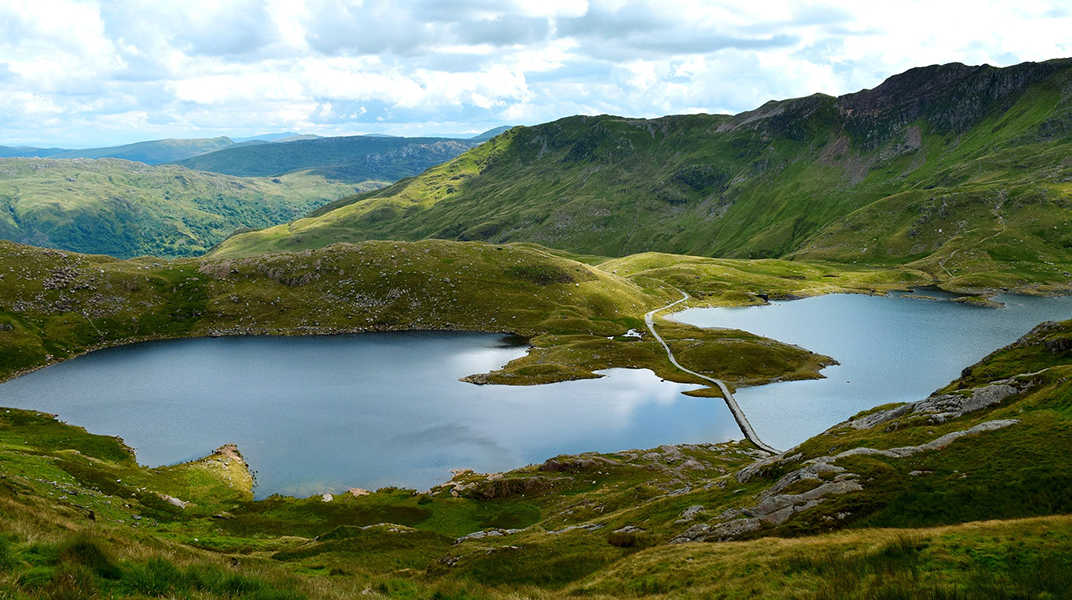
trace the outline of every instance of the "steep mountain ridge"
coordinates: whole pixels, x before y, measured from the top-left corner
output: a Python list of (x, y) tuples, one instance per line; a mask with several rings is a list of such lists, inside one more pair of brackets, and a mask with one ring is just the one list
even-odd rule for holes
[[(818, 95), (770, 103), (740, 115), (680, 115), (648, 120), (605, 116), (578, 116), (532, 127), (518, 127), (445, 164), (385, 189), (339, 201), (289, 225), (235, 236), (219, 249), (221, 255), (319, 247), (339, 240), (440, 238), (497, 242), (530, 241), (575, 252), (617, 256), (649, 250), (742, 258), (822, 255), (827, 260), (857, 261), (864, 246), (841, 246), (841, 253), (811, 246), (818, 238), (851, 233), (848, 215), (904, 192), (924, 190), (1045, 198), (1028, 210), (1020, 203), (1004, 203), (997, 212), (965, 213), (952, 209), (943, 217), (963, 227), (935, 227), (922, 250), (902, 249), (889, 242), (897, 231), (873, 231), (867, 248), (884, 247), (881, 263), (910, 263), (938, 253), (941, 257), (920, 264), (938, 278), (949, 278), (956, 265), (978, 241), (1014, 224), (1040, 219), (1067, 221), (1062, 204), (1071, 194), (1063, 179), (1072, 177), (1069, 158), (1072, 63), (1065, 59), (1004, 68), (945, 65), (920, 68), (892, 77), (876, 88), (838, 97)], [(983, 279), (1005, 282), (1005, 271), (1031, 270), (1030, 261), (993, 260)], [(1072, 256), (1060, 247), (1043, 260), (1067, 265)], [(1037, 232), (1028, 227), (1011, 236), (1041, 246)], [(942, 269), (932, 264), (952, 255)]]

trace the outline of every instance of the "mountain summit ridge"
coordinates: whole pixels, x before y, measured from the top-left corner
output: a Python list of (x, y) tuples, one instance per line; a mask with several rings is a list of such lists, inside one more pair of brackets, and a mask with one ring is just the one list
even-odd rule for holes
[[(1044, 239), (1032, 224), (1041, 209), (1054, 224), (1069, 223), (1063, 205), (1072, 195), (1064, 180), (1072, 177), (1067, 158), (1072, 155), (1072, 59), (1061, 59), (1002, 68), (956, 64), (922, 67), (891, 77), (875, 88), (837, 97), (817, 95), (768, 103), (737, 115), (675, 115), (646, 120), (603, 115), (569, 117), (537, 126), (515, 128), (449, 162), (387, 188), (337, 201), (290, 225), (234, 236), (216, 252), (237, 255), (321, 247), (339, 241), (436, 238), (495, 242), (533, 242), (573, 252), (617, 256), (646, 251), (742, 258), (808, 257), (832, 260), (904, 264), (919, 261), (926, 272), (949, 274), (973, 255), (982, 262), (958, 268), (997, 273), (1018, 269), (1023, 261), (981, 256), (977, 244), (1015, 226), (1014, 237), (1040, 253), (1029, 261), (1070, 262), (1064, 240)], [(877, 208), (900, 215), (886, 230), (874, 229), (866, 240), (853, 238), (850, 214)], [(956, 195), (927, 227), (902, 220), (928, 212), (921, 204)], [(840, 240), (837, 253), (826, 242), (833, 236)], [(975, 209), (982, 204), (999, 207), (992, 212)], [(1014, 202), (997, 201), (1001, 193)]]

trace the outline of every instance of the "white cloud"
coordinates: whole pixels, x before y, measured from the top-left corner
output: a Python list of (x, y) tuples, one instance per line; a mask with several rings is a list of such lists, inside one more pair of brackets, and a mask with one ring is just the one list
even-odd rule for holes
[(0, 0), (0, 144), (104, 145), (162, 136), (239, 135), (298, 128), (322, 134), (380, 131), (405, 134), (474, 131), (506, 123), (535, 123), (575, 114), (613, 113), (639, 117), (684, 112), (737, 112), (754, 108), (766, 100), (820, 93), (840, 94), (878, 85), (885, 77), (915, 66), (953, 61), (1001, 65), (1070, 55), (1072, 12), (1063, 2), (980, 0), (967, 9), (961, 2), (896, 0), (881, 3), (700, 0), (458, 0), (447, 4), (439, 0), (191, 0), (177, 4), (155, 0)]

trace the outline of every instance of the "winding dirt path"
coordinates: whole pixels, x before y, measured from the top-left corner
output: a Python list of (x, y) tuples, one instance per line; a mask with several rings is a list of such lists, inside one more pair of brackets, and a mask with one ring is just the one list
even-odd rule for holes
[(680, 370), (714, 384), (719, 388), (729, 409), (737, 422), (745, 438), (762, 450), (779, 455), (780, 451), (762, 442), (752, 427), (743, 411), (724, 382), (693, 371), (682, 366), (676, 359), (667, 343), (657, 332), (654, 326), (654, 315), (659, 312), (670, 308), (689, 299), (688, 294), (678, 289), (683, 294), (683, 298), (660, 308), (651, 311), (645, 314), (645, 321), (649, 330), (659, 343), (664, 347), (671, 363)]

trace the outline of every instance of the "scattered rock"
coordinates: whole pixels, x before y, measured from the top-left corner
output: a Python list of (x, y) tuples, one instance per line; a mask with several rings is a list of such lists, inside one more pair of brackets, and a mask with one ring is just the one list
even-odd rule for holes
[(586, 524), (582, 525), (576, 525), (568, 526), (562, 529), (548, 532), (548, 534), (555, 535), (571, 531), (578, 530), (594, 531), (606, 526), (603, 524)]
[(843, 452), (833, 457), (822, 457), (813, 461), (832, 461), (846, 456), (863, 455), (880, 455), (893, 458), (901, 458), (922, 452), (944, 448), (961, 437), (1003, 428), (1021, 422), (1017, 419), (987, 421), (974, 426), (968, 429), (949, 433), (927, 443), (917, 446), (902, 447), (885, 450), (878, 450), (870, 448), (855, 448)]
[(479, 374), (474, 374), (466, 376), (459, 378), (459, 381), (470, 383), (477, 385), (485, 385), (489, 383), (489, 379), (490, 375), (487, 373), (483, 373)]
[[(828, 496), (864, 490), (863, 486), (856, 480), (859, 476), (833, 463), (844, 457), (863, 455), (877, 455), (892, 458), (901, 458), (928, 451), (944, 448), (961, 437), (998, 429), (1018, 423), (1017, 419), (984, 422), (964, 430), (949, 433), (927, 443), (917, 446), (901, 447), (884, 450), (862, 447), (853, 448), (834, 455), (815, 458), (778, 479), (759, 499), (752, 507), (740, 510), (727, 510), (718, 517), (719, 525), (694, 525), (670, 542), (681, 543), (691, 541), (725, 541), (756, 530), (766, 525), (780, 525), (796, 514), (817, 506)], [(737, 472), (738, 481), (746, 481), (777, 463), (789, 461), (780, 455), (753, 464)], [(807, 480), (821, 482), (815, 488), (796, 494), (784, 494), (780, 493), (794, 484)], [(988, 401), (1001, 393), (988, 392), (983, 398)], [(848, 513), (838, 514), (839, 521), (848, 518)], [(970, 398), (963, 397), (969, 404), (976, 397), (974, 393)], [(925, 471), (913, 471), (911, 475), (923, 475)], [(904, 406), (910, 409), (920, 402)], [(934, 402), (928, 406), (943, 406)]]
[(783, 462), (791, 462), (791, 459), (786, 458), (783, 453), (779, 455), (770, 456), (754, 462), (738, 471), (736, 475), (737, 480), (743, 483), (764, 472), (770, 467)]
[(494, 499), (540, 492), (552, 487), (555, 483), (543, 478), (532, 477), (530, 478), (505, 478), (486, 480), (463, 486), (457, 485), (453, 489), (466, 497), (484, 500)]
[(605, 459), (579, 458), (558, 457), (549, 459), (539, 466), (539, 470), (546, 472), (576, 472), (605, 464), (614, 464), (610, 461)]
[(668, 542), (670, 544), (677, 544), (698, 541), (705, 541), (710, 530), (710, 526), (706, 524), (699, 524), (691, 527), (684, 532)]
[(1025, 388), (1017, 387), (1015, 380), (1009, 379), (995, 382), (989, 385), (950, 394), (936, 394), (924, 400), (903, 405), (848, 421), (846, 425), (858, 430), (867, 429), (908, 414), (930, 415), (930, 422), (937, 424), (960, 417), (967, 413), (983, 409), (999, 403), (1011, 395), (1021, 392)]
[(58, 290), (67, 288), (69, 284), (76, 279), (78, 275), (78, 271), (68, 266), (64, 266), (52, 273), (42, 284), (45, 289), (49, 289)]
[(842, 473), (836, 477), (834, 481), (825, 482), (810, 490), (799, 494), (779, 494), (768, 491), (762, 498), (760, 502), (751, 508), (744, 511), (744, 513), (772, 525), (778, 525), (785, 522), (794, 514), (813, 508), (823, 501), (824, 496), (842, 494), (863, 490), (862, 486), (853, 479), (858, 476), (852, 473)]
[(484, 539), (490, 537), (502, 537), (522, 531), (521, 529), (493, 529), (474, 532), (456, 539), (453, 543), (458, 544), (467, 541)]
[(677, 523), (686, 523), (691, 521), (701, 514), (706, 513), (706, 508), (701, 505), (693, 505), (686, 509), (682, 512), (679, 519), (674, 522)]
[(186, 509), (189, 503), (174, 497), (172, 497), (166, 494), (157, 493), (158, 497), (172, 505), (177, 507), (181, 509)]

